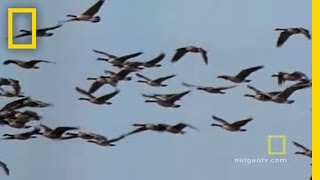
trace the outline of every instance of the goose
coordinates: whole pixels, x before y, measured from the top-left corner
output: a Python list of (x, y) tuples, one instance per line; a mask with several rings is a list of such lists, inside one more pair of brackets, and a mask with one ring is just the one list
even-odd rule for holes
[(37, 121), (41, 119), (43, 117), (41, 116), (36, 112), (28, 110), (24, 110), (26, 111), (20, 112), (18, 111), (14, 113), (14, 117), (12, 117), (16, 120), (23, 121), (28, 121), (35, 120)]
[(295, 71), (291, 73), (285, 72), (278, 72), (277, 74), (273, 74), (272, 77), (277, 77), (278, 81), (278, 85), (280, 85), (280, 86), (284, 83), (286, 82), (284, 81), (300, 81), (305, 79), (309, 79), (305, 74), (299, 71)]
[(53, 129), (52, 129), (47, 126), (43, 124), (41, 124), (39, 125), (43, 128), (44, 132), (39, 132), (35, 133), (38, 134), (50, 139), (60, 139), (62, 138), (64, 133), (71, 130), (77, 130), (80, 128), (78, 127), (71, 127), (65, 126), (57, 127)]
[(165, 132), (166, 132), (174, 134), (180, 134), (184, 135), (186, 132), (182, 130), (187, 127), (192, 128), (190, 129), (198, 130), (197, 128), (189, 124), (183, 123), (178, 123), (174, 125), (170, 125), (162, 123), (156, 124), (149, 123), (143, 124), (137, 124), (137, 123), (132, 125), (135, 127), (139, 127), (138, 128), (128, 133), (127, 136), (130, 135), (137, 133), (139, 133), (145, 131)]
[(1, 87), (2, 86), (11, 86), (13, 89), (15, 93), (15, 95), (19, 95), (21, 92), (21, 88), (19, 80), (14, 79), (10, 78), (2, 78), (0, 77), (0, 90), (3, 91), (4, 91)]
[(90, 77), (86, 79), (89, 80), (94, 80), (94, 81), (89, 89), (88, 93), (92, 94), (93, 93), (95, 92), (104, 85), (106, 84), (110, 84), (109, 83), (110, 76), (99, 76), (98, 78), (94, 78)]
[(190, 93), (192, 91), (187, 91), (180, 93), (167, 98), (161, 98), (156, 96), (151, 98), (155, 100), (147, 100), (144, 102), (149, 103), (156, 103), (161, 106), (163, 107), (167, 107), (178, 108), (182, 106), (180, 105), (175, 104), (175, 102), (179, 100), (184, 96)]
[[(108, 80), (108, 84), (109, 84), (114, 87), (116, 87), (120, 81), (129, 81), (133, 78), (129, 77), (127, 77), (129, 74), (133, 72), (132, 70), (124, 69), (120, 70), (119, 72), (112, 74), (111, 75), (109, 78), (105, 78)], [(111, 72), (107, 70), (106, 69), (105, 73), (114, 73), (112, 72)]]
[(8, 167), (4, 162), (0, 161), (0, 166), (3, 170), (8, 177), (10, 175), (10, 171)]
[(97, 136), (93, 139), (87, 140), (87, 142), (96, 144), (102, 146), (114, 146), (116, 145), (112, 143), (114, 143), (121, 140), (126, 137), (126, 135), (122, 135), (116, 138), (110, 139), (108, 139), (108, 138), (104, 136), (99, 135)]
[(11, 119), (12, 120), (9, 119), (1, 121), (1, 124), (4, 124), (10, 127), (18, 129), (27, 129), (32, 127), (33, 126), (25, 125), (30, 121), (23, 121)]
[(211, 126), (215, 126), (220, 127), (226, 130), (231, 131), (237, 131), (244, 132), (248, 130), (244, 129), (240, 129), (244, 126), (249, 122), (253, 120), (254, 119), (250, 117), (246, 119), (234, 122), (235, 123), (229, 123), (225, 120), (221, 118), (214, 115), (213, 114), (212, 118), (217, 121), (222, 123), (222, 125), (220, 124), (214, 124), (216, 123), (211, 124)]
[(118, 56), (120, 57), (101, 51), (100, 51), (93, 49), (93, 52), (104, 55), (105, 56), (107, 56), (107, 58), (97, 58), (97, 60), (101, 61), (105, 61), (111, 64), (116, 67), (122, 67), (125, 62), (130, 59), (140, 56), (140, 55), (144, 53), (142, 52), (138, 52), (122, 56)]
[(2, 140), (26, 140), (34, 138), (37, 138), (37, 136), (33, 136), (40, 132), (41, 129), (40, 128), (36, 128), (35, 126), (34, 130), (22, 133), (16, 134), (6, 134), (2, 135), (6, 138), (2, 138)]
[(150, 60), (146, 62), (142, 63), (142, 67), (143, 66), (147, 68), (157, 67), (161, 67), (163, 65), (159, 64), (163, 59), (164, 59), (166, 55), (163, 53), (161, 53), (161, 54), (153, 59)]
[(291, 104), (295, 102), (294, 100), (288, 100), (289, 97), (296, 91), (302, 89), (307, 88), (310, 86), (307, 84), (298, 85), (294, 84), (295, 85), (290, 86), (279, 93), (277, 94), (265, 94), (267, 95), (272, 99), (270, 100), (276, 103), (283, 104)]
[(26, 69), (38, 69), (41, 67), (35, 66), (39, 63), (48, 63), (55, 64), (55, 62), (53, 62), (45, 60), (35, 60), (25, 61), (13, 59), (9, 59), (3, 62), (4, 65), (15, 64), (20, 67)]
[(277, 47), (279, 47), (283, 46), (283, 45), (289, 38), (290, 37), (295, 34), (303, 34), (307, 39), (311, 40), (311, 35), (309, 31), (309, 30), (306, 29), (301, 27), (297, 27), (295, 28), (276, 28), (275, 31), (282, 31), (279, 36), (277, 42)]
[(166, 129), (166, 133), (167, 132), (174, 134), (182, 134), (182, 135), (186, 134), (186, 132), (182, 130), (187, 127), (188, 127), (195, 130), (200, 130), (194, 126), (190, 125), (191, 124), (182, 123), (178, 123), (175, 125), (171, 125), (173, 126), (167, 125)]
[(75, 15), (69, 14), (66, 16), (72, 18), (61, 22), (67, 23), (66, 22), (76, 21), (80, 21), (96, 23), (100, 22), (101, 20), (100, 16), (95, 16), (98, 12), (102, 6), (104, 4), (105, 0), (99, 0), (92, 6), (80, 15)]
[(193, 53), (201, 53), (201, 55), (206, 65), (208, 64), (208, 62), (207, 51), (202, 48), (194, 46), (186, 46), (188, 47), (184, 47), (176, 49), (176, 52), (173, 57), (171, 61), (172, 62), (176, 62), (182, 58), (185, 54), (190, 52)]
[(171, 75), (162, 77), (155, 79), (153, 79), (153, 80), (141, 74), (137, 73), (136, 72), (136, 76), (144, 80), (139, 80), (136, 82), (143, 83), (144, 83), (154, 87), (164, 87), (168, 86), (166, 84), (162, 84), (163, 82), (176, 76), (177, 75)]
[(96, 97), (91, 94), (88, 92), (78, 87), (76, 87), (76, 91), (79, 93), (84, 95), (88, 97), (89, 98), (79, 98), (79, 100), (85, 100), (97, 105), (101, 105), (105, 104), (110, 105), (113, 103), (109, 102), (107, 101), (109, 100), (115, 96), (121, 91), (117, 89), (114, 92), (104, 95), (100, 97)]
[(236, 83), (251, 82), (251, 80), (246, 79), (250, 74), (258, 70), (263, 68), (265, 66), (260, 65), (260, 66), (251, 67), (243, 70), (235, 76), (223, 75), (216, 77), (219, 78), (231, 81), (231, 82)]
[(293, 144), (297, 147), (303, 150), (304, 151), (298, 151), (294, 153), (297, 154), (298, 154), (306, 156), (312, 158), (312, 150), (311, 150), (300, 144), (294, 141), (293, 140)]
[(181, 94), (179, 93), (173, 93), (169, 94), (142, 94), (143, 97), (148, 98), (154, 98), (152, 99), (159, 97), (164, 99), (168, 99), (168, 98)]
[(182, 85), (186, 87), (194, 87), (198, 89), (196, 90), (201, 90), (207, 92), (207, 93), (218, 94), (223, 94), (227, 93), (222, 90), (232, 89), (230, 88), (234, 88), (237, 86), (235, 85), (231, 86), (219, 87), (215, 87), (203, 86), (199, 86), (184, 82), (182, 82)]
[(266, 93), (261, 91), (254, 87), (250, 85), (247, 85), (247, 87), (251, 90), (255, 92), (255, 94), (254, 95), (248, 94), (243, 95), (246, 97), (250, 97), (260, 101), (271, 101), (271, 99), (269, 95), (266, 94), (275, 95), (281, 93), (281, 91), (266, 92)]
[(53, 106), (53, 104), (51, 104), (36, 100), (34, 100), (30, 97), (25, 97), (11, 102), (7, 104), (1, 109), (0, 108), (0, 112), (3, 111), (7, 111), (20, 109), (25, 107), (42, 108)]
[(80, 138), (86, 140), (96, 139), (101, 136), (103, 135), (95, 134), (97, 133), (85, 132), (80, 132), (74, 133), (70, 132), (66, 132), (66, 135), (73, 136), (75, 138)]
[(143, 64), (143, 62), (136, 61), (132, 61), (130, 62), (125, 62), (121, 67), (122, 70), (125, 70), (123, 69), (128, 70), (133, 71), (133, 72), (142, 70), (145, 68), (141, 67)]
[[(59, 28), (63, 26), (61, 23), (60, 23), (55, 26), (50, 27), (46, 28), (37, 29), (36, 32), (36, 36), (39, 37), (48, 37), (53, 36), (53, 33), (49, 33), (46, 31), (51, 31)], [(23, 29), (19, 31), (22, 33), (20, 34), (19, 34), (13, 37), (13, 39), (29, 36), (33, 35), (31, 30), (27, 30)]]

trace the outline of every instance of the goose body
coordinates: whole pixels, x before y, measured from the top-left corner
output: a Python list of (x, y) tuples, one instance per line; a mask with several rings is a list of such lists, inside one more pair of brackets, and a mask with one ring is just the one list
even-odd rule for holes
[(86, 96), (89, 98), (79, 98), (79, 100), (85, 100), (97, 105), (101, 105), (105, 104), (110, 105), (113, 103), (109, 102), (107, 101), (109, 100), (115, 96), (121, 91), (119, 90), (115, 90), (114, 92), (104, 95), (100, 97), (96, 97), (91, 94), (88, 92), (78, 87), (76, 87), (76, 91), (81, 94)]
[(136, 76), (144, 80), (139, 80), (136, 82), (143, 83), (144, 83), (154, 87), (164, 87), (168, 86), (166, 84), (162, 84), (163, 82), (176, 76), (177, 75), (171, 75), (162, 77), (155, 79), (151, 79), (141, 74), (137, 73), (136, 72)]
[(262, 66), (257, 66), (248, 68), (243, 70), (236, 75), (236, 76), (223, 75), (216, 77), (219, 78), (231, 81), (231, 82), (236, 83), (251, 82), (251, 80), (246, 79), (250, 74), (263, 68), (264, 66), (260, 65)]
[(176, 49), (176, 52), (173, 57), (171, 61), (172, 62), (176, 62), (180, 60), (185, 54), (190, 53), (200, 53), (205, 64), (207, 65), (208, 63), (207, 51), (202, 48), (194, 46), (186, 46), (188, 47), (184, 47)]
[(147, 100), (144, 102), (149, 103), (156, 103), (161, 106), (164, 107), (178, 108), (182, 105), (178, 105), (174, 103), (179, 100), (184, 96), (190, 93), (192, 91), (186, 91), (175, 95), (171, 95), (173, 96), (166, 98), (156, 97), (158, 96), (150, 97), (151, 98), (155, 100)]
[(254, 119), (252, 118), (251, 117), (243, 120), (237, 121), (233, 123), (230, 123), (223, 119), (214, 115), (213, 114), (212, 118), (217, 121), (223, 124), (218, 124), (214, 123), (210, 125), (213, 126), (215, 126), (220, 127), (228, 131), (232, 131), (233, 132), (238, 131), (243, 132), (247, 131), (246, 129), (242, 129), (243, 125), (244, 126), (248, 123)]

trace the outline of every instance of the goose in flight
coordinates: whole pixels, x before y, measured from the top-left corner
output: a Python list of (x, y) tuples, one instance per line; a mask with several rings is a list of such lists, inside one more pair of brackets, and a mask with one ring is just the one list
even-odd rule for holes
[(246, 125), (248, 123), (254, 119), (252, 118), (251, 117), (246, 119), (237, 121), (233, 123), (230, 123), (223, 119), (214, 115), (213, 114), (212, 118), (217, 121), (223, 124), (218, 124), (214, 123), (210, 125), (213, 126), (215, 126), (220, 127), (226, 130), (231, 131), (238, 131), (243, 132), (247, 131), (246, 129), (242, 129), (242, 127)]
[(96, 144), (102, 146), (115, 146), (115, 144), (114, 143), (123, 139), (128, 135), (122, 135), (116, 138), (108, 139), (107, 137), (99, 135), (98, 134), (95, 138), (88, 140), (87, 141), (87, 142)]
[(206, 65), (208, 64), (208, 62), (207, 51), (202, 48), (194, 46), (186, 46), (188, 47), (184, 47), (176, 49), (176, 52), (173, 57), (171, 61), (172, 62), (176, 62), (180, 60), (185, 54), (190, 53), (200, 53), (202, 57), (202, 58)]
[(161, 53), (161, 54), (153, 59), (150, 60), (146, 62), (143, 62), (141, 65), (147, 68), (157, 67), (161, 67), (163, 65), (159, 64), (163, 59), (164, 59), (166, 55), (163, 53)]
[(30, 98), (32, 97), (25, 97), (11, 102), (5, 105), (5, 106), (0, 109), (0, 113), (2, 111), (7, 111), (20, 109), (26, 107), (41, 108), (50, 107), (48, 106), (53, 106), (52, 104), (46, 103), (38, 100), (34, 100)]
[(13, 88), (15, 95), (17, 95), (21, 94), (21, 88), (19, 80), (8, 78), (1, 78), (0, 76), (0, 87), (0, 91), (4, 92), (4, 91), (1, 87), (4, 86), (11, 86)]
[(295, 84), (288, 87), (279, 93), (277, 94), (265, 94), (270, 97), (272, 102), (273, 102), (281, 104), (291, 104), (295, 102), (294, 100), (288, 100), (289, 97), (296, 91), (302, 89), (308, 88), (309, 86), (309, 84), (303, 84), (297, 85)]
[(8, 167), (4, 162), (0, 161), (0, 166), (3, 170), (8, 177), (10, 175), (10, 171)]
[(47, 126), (43, 124), (40, 124), (40, 125), (44, 131), (45, 132), (39, 132), (35, 133), (38, 134), (50, 139), (60, 139), (64, 137), (62, 136), (66, 133), (65, 132), (72, 130), (77, 130), (80, 128), (78, 127), (72, 127), (64, 126), (53, 128), (55, 129), (50, 128)]
[(227, 93), (223, 90), (232, 89), (230, 88), (234, 88), (237, 86), (235, 85), (231, 86), (219, 87), (201, 86), (199, 86), (191, 84), (184, 82), (182, 82), (182, 85), (186, 87), (197, 88), (197, 90), (201, 90), (207, 92), (207, 93), (218, 94), (224, 94)]
[(141, 74), (137, 73), (136, 72), (136, 76), (144, 80), (139, 80), (136, 82), (143, 83), (144, 83), (154, 87), (164, 87), (168, 86), (166, 84), (162, 84), (163, 82), (176, 76), (177, 75), (171, 75), (162, 77), (155, 79), (151, 79)]
[(94, 48), (93, 52), (106, 56), (108, 58), (97, 58), (97, 60), (101, 61), (105, 61), (111, 64), (116, 67), (122, 68), (125, 62), (130, 59), (140, 56), (144, 52), (138, 52), (121, 56), (116, 56), (102, 51), (96, 50)]
[(186, 132), (182, 130), (187, 127), (191, 128), (192, 129), (197, 130), (199, 129), (191, 125), (184, 123), (178, 123), (174, 125), (170, 125), (162, 123), (156, 124), (149, 123), (145, 124), (136, 124), (138, 123), (132, 125), (135, 127), (137, 127), (137, 128), (127, 134), (127, 136), (145, 131), (165, 132), (166, 132), (174, 134), (185, 134)]
[(55, 62), (53, 62), (45, 60), (35, 60), (25, 61), (13, 59), (9, 59), (5, 61), (4, 60), (3, 65), (5, 65), (14, 64), (22, 68), (27, 69), (38, 69), (41, 67), (35, 66), (39, 63), (48, 63), (55, 64)]
[(311, 35), (309, 31), (309, 30), (306, 29), (301, 27), (296, 27), (294, 28), (276, 28), (275, 31), (282, 31), (279, 36), (277, 42), (277, 47), (281, 47), (292, 35), (296, 34), (300, 34), (304, 35), (307, 39), (311, 40)]
[(293, 144), (297, 147), (303, 150), (304, 151), (298, 151), (294, 153), (296, 154), (305, 155), (306, 156), (312, 158), (312, 150), (311, 150), (300, 144), (294, 141), (293, 140)]
[(80, 15), (77, 15), (69, 14), (66, 16), (72, 18), (61, 22), (67, 23), (66, 22), (76, 21), (80, 21), (96, 23), (100, 22), (101, 20), (100, 16), (95, 16), (98, 12), (102, 6), (104, 4), (105, 0), (99, 0), (92, 6)]
[(153, 96), (148, 97), (153, 99), (155, 100), (147, 100), (144, 102), (149, 103), (156, 103), (161, 106), (163, 107), (167, 107), (178, 108), (182, 106), (174, 103), (179, 100), (183, 97), (191, 92), (192, 91), (187, 91), (174, 95), (170, 96), (167, 98), (163, 98), (156, 96), (151, 97)]
[[(49, 32), (46, 31), (51, 31), (59, 28), (63, 26), (60, 22), (58, 25), (51, 27), (39, 29), (36, 30), (36, 36), (39, 37), (49, 37), (53, 35), (53, 33)], [(21, 33), (13, 37), (13, 39), (29, 36), (33, 35), (31, 30), (27, 30), (23, 29), (19, 31), (21, 32)]]
[(100, 97), (96, 97), (91, 94), (88, 92), (78, 87), (76, 87), (76, 91), (81, 94), (86, 96), (89, 98), (86, 98), (82, 97), (78, 99), (80, 100), (85, 100), (97, 105), (101, 105), (105, 104), (110, 105), (113, 103), (109, 102), (107, 101), (109, 100), (115, 96), (121, 91), (119, 90), (118, 89), (111, 93), (104, 95)]
[(271, 97), (268, 95), (272, 95), (270, 96), (275, 95), (281, 93), (281, 91), (265, 92), (263, 92), (254, 87), (250, 85), (247, 85), (247, 86), (250, 90), (254, 91), (255, 94), (254, 95), (250, 94), (246, 94), (243, 96), (248, 97), (250, 97), (260, 101), (271, 101)]
[(133, 78), (129, 77), (126, 77), (133, 71), (127, 70), (122, 70), (117, 73), (114, 73), (110, 71), (104, 71), (108, 74), (112, 74), (111, 75), (105, 76), (99, 76), (98, 78), (94, 78), (90, 77), (86, 79), (89, 80), (94, 80), (94, 81), (91, 86), (88, 92), (91, 94), (95, 92), (104, 85), (106, 84), (110, 84), (111, 86), (116, 87), (120, 81), (129, 81)]
[(295, 71), (291, 73), (285, 72), (278, 72), (277, 74), (273, 74), (272, 77), (276, 77), (278, 80), (278, 85), (280, 86), (286, 82), (284, 81), (301, 81), (310, 79), (306, 76), (307, 75), (299, 71)]
[(37, 135), (41, 130), (40, 128), (36, 127), (35, 126), (34, 130), (21, 133), (15, 134), (5, 134), (2, 136), (6, 137), (1, 140), (26, 140), (34, 138), (36, 138), (38, 137), (33, 135)]
[(231, 82), (236, 83), (251, 82), (251, 80), (246, 79), (250, 74), (258, 70), (263, 68), (264, 66), (260, 65), (262, 66), (257, 66), (248, 68), (241, 71), (241, 72), (234, 76), (224, 75), (219, 76), (216, 78), (219, 78), (231, 81)]

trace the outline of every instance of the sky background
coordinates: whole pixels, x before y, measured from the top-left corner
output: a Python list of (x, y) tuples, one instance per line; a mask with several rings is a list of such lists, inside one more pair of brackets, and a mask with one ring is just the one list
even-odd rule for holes
[[(296, 149), (291, 142), (296, 141), (311, 148), (311, 89), (302, 90), (290, 96), (297, 102), (290, 105), (260, 102), (242, 96), (246, 93), (251, 93), (243, 83), (223, 95), (214, 95), (195, 90), (179, 102), (183, 107), (176, 109), (164, 108), (154, 104), (146, 104), (140, 93), (171, 93), (189, 90), (181, 85), (182, 81), (199, 85), (226, 86), (233, 84), (215, 77), (225, 74), (236, 75), (241, 69), (258, 65), (265, 65), (264, 69), (252, 74), (250, 84), (262, 90), (276, 90), (283, 89), (271, 75), (279, 71), (302, 71), (311, 77), (311, 42), (299, 35), (291, 38), (282, 48), (275, 48), (278, 33), (273, 30), (278, 27), (304, 27), (311, 30), (311, 1), (299, 0), (264, 1), (244, 0), (240, 1), (220, 0), (163, 0), (159, 1), (141, 0), (107, 0), (99, 13), (102, 19), (100, 23), (95, 24), (83, 22), (69, 23), (54, 32), (54, 36), (47, 38), (38, 38), (36, 50), (8, 50), (6, 41), (7, 29), (7, 7), (37, 7), (38, 28), (54, 26), (68, 14), (80, 14), (93, 4), (96, 0), (63, 0), (47, 1), (25, 0), (2, 0), (0, 8), (2, 22), (0, 56), (1, 62), (12, 57), (24, 60), (43, 59), (57, 62), (54, 64), (40, 64), (41, 68), (37, 70), (24, 70), (13, 66), (0, 66), (0, 77), (10, 77), (20, 80), (24, 93), (35, 99), (54, 104), (54, 107), (43, 109), (32, 109), (44, 116), (43, 123), (51, 127), (62, 126), (79, 126), (82, 131), (95, 132), (112, 138), (132, 130), (132, 123), (163, 123), (174, 124), (180, 122), (189, 123), (199, 128), (199, 132), (188, 129), (186, 135), (147, 132), (131, 136), (117, 143), (117, 147), (102, 147), (76, 139), (68, 141), (59, 142), (41, 138), (25, 141), (0, 141), (1, 151), (0, 160), (6, 162), (12, 173), (8, 178), (1, 172), (2, 179), (15, 180), (27, 179), (42, 180), (76, 180), (101, 179), (126, 180), (130, 179), (145, 180), (193, 180), (197, 179), (208, 180), (216, 179), (235, 180), (243, 179), (254, 180), (284, 179), (297, 180), (307, 179), (311, 173), (310, 158), (294, 155)], [(167, 55), (161, 68), (143, 70), (142, 74), (153, 78), (174, 74), (178, 76), (166, 82), (170, 85), (164, 88), (155, 88), (136, 83), (136, 76), (132, 82), (121, 82), (118, 87), (122, 92), (112, 99), (113, 105), (99, 106), (77, 100), (80, 96), (75, 90), (75, 85), (87, 89), (91, 84), (86, 78), (102, 75), (104, 70), (115, 70), (109, 64), (95, 60), (99, 55), (93, 53), (92, 49), (102, 50), (117, 55), (124, 55), (140, 51), (144, 53), (135, 60), (145, 61), (157, 56), (163, 51)], [(287, 135), (287, 155), (275, 158), (288, 158), (287, 164), (259, 164), (251, 165), (234, 163), (234, 158), (270, 158), (267, 153), (267, 135)], [(249, 117), (255, 119), (245, 127), (249, 130), (244, 133), (226, 131), (211, 126), (213, 113), (232, 122)], [(175, 64), (169, 62), (176, 49), (188, 45), (194, 45), (202, 47), (208, 51), (209, 65), (205, 66), (198, 54), (189, 54)], [(22, 28), (29, 28), (30, 24), (26, 18), (16, 18), (15, 33)], [(1, 133), (12, 133), (25, 131), (2, 126)], [(112, 87), (106, 86), (95, 93), (101, 95), (113, 91)], [(13, 99), (0, 98), (0, 107)]]

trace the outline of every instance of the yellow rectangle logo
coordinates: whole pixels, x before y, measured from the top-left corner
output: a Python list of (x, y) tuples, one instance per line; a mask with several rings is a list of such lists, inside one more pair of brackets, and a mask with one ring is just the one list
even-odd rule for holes
[[(37, 11), (36, 8), (8, 8), (8, 49), (36, 49), (37, 45), (36, 47), (37, 42), (36, 41), (36, 26), (37, 28), (36, 21), (36, 15)], [(32, 33), (31, 38), (31, 44), (14, 44), (13, 41), (13, 17), (14, 13), (31, 13), (32, 18), (31, 33)]]
[[(271, 135), (269, 136), (268, 137), (268, 154), (271, 155), (286, 155), (286, 136), (282, 135)], [(281, 139), (282, 143), (281, 142), (282, 146), (282, 150), (277, 152), (273, 151), (272, 148), (272, 140), (274, 140), (275, 139)]]

